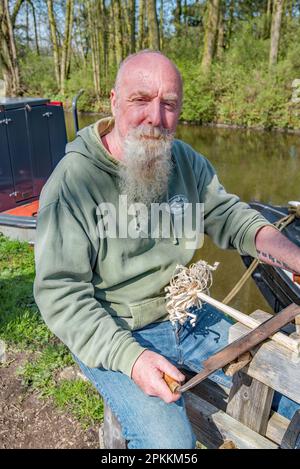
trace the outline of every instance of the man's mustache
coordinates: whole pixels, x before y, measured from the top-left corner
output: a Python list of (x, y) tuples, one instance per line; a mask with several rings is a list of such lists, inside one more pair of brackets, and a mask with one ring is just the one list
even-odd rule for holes
[(173, 134), (169, 129), (167, 129), (160, 127), (156, 127), (147, 125), (143, 125), (134, 129), (130, 132), (130, 136), (135, 138), (154, 139), (158, 139), (156, 140), (162, 139), (167, 140), (172, 138)]

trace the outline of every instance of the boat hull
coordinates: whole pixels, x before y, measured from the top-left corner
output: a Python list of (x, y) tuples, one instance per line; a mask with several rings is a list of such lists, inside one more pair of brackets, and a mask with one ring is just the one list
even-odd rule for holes
[(37, 215), (39, 203), (38, 200), (36, 200), (29, 203), (20, 206), (14, 209), (8, 210), (4, 212), (0, 213), (0, 233), (7, 237), (11, 239), (15, 239), (21, 241), (26, 241), (34, 245), (35, 238)]
[[(266, 264), (259, 264), (252, 276), (257, 286), (271, 307), (275, 312), (279, 312), (293, 302), (300, 305), (300, 285), (293, 281), (292, 274), (280, 268), (271, 266)], [(279, 220), (288, 214), (288, 208), (268, 205), (257, 202), (250, 203), (251, 207), (257, 210), (266, 218), (273, 223)], [(283, 234), (289, 238), (293, 243), (300, 247), (300, 219), (296, 217), (295, 221), (283, 229)], [(249, 256), (241, 256), (246, 267), (249, 267), (253, 259)]]

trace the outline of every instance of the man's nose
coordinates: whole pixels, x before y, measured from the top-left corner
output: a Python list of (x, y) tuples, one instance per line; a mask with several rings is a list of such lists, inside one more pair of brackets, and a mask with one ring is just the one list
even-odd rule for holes
[(162, 125), (162, 111), (159, 99), (154, 99), (149, 103), (148, 107), (147, 120), (147, 124), (151, 125), (155, 127), (158, 127)]

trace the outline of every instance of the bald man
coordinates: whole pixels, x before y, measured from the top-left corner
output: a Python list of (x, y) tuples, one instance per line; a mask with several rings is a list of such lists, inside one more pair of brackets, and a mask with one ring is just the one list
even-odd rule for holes
[[(196, 324), (171, 322), (167, 314), (164, 293), (177, 264), (187, 265), (203, 240), (203, 233), (208, 234), (219, 247), (236, 249), (242, 254), (248, 254), (300, 273), (300, 251), (267, 222), (264, 218), (237, 197), (226, 192), (209, 161), (186, 144), (174, 138), (182, 101), (182, 79), (176, 66), (162, 53), (146, 50), (130, 56), (121, 64), (111, 96), (112, 117), (101, 120), (79, 132), (75, 140), (66, 146), (66, 154), (54, 171), (41, 193), (36, 239), (36, 277), (34, 287), (35, 299), (48, 326), (69, 348), (86, 375), (99, 391), (119, 420), (129, 448), (195, 448), (195, 438), (186, 414), (183, 397), (170, 391), (163, 378), (164, 372), (180, 382), (185, 378), (178, 368), (199, 371), (203, 360), (227, 344), (230, 321), (217, 311), (207, 305), (196, 312)], [(216, 382), (230, 387), (230, 380), (220, 370), (211, 377)], [(290, 403), (284, 407), (286, 415), (290, 417), (295, 408)], [(187, 222), (182, 230), (181, 221)]]

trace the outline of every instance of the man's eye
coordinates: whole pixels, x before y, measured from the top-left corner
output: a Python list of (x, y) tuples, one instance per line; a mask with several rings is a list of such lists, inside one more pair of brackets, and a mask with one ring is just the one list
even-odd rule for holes
[(133, 101), (140, 103), (144, 103), (148, 101), (144, 98), (137, 98)]
[(163, 104), (167, 109), (174, 110), (176, 109), (176, 103), (170, 102), (164, 102)]

